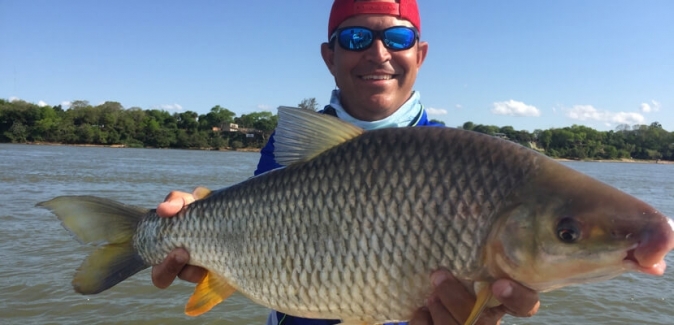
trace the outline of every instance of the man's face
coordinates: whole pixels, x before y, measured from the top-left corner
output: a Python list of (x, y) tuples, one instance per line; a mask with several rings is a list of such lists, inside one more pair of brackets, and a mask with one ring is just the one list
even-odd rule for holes
[[(410, 49), (401, 51), (391, 51), (385, 47), (380, 39), (375, 39), (371, 47), (361, 52), (355, 52), (343, 49), (338, 44), (334, 44), (334, 48), (330, 49), (327, 43), (322, 44), (321, 52), (326, 65), (334, 77), (337, 85), (341, 92), (341, 104), (350, 115), (361, 120), (370, 121), (383, 119), (393, 114), (411, 95), (413, 86), (419, 69), (424, 61), (428, 47), (427, 42), (419, 42)], [(357, 15), (344, 21), (338, 28), (353, 26), (361, 26), (376, 30), (381, 30), (394, 26), (413, 26), (410, 22), (386, 15)]]

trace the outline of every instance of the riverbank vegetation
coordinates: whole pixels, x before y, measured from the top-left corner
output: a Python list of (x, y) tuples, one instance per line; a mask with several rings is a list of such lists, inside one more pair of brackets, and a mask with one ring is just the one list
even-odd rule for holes
[[(117, 145), (131, 147), (223, 149), (262, 148), (276, 126), (278, 116), (266, 111), (239, 115), (216, 104), (206, 115), (190, 111), (170, 113), (164, 110), (152, 109), (144, 110), (138, 107), (124, 108), (119, 102), (107, 102), (95, 106), (86, 101), (74, 101), (67, 110), (59, 106), (42, 106), (18, 100), (11, 101), (0, 99), (0, 142), (23, 143), (33, 143), (37, 142), (94, 145)], [(529, 132), (524, 130), (516, 130), (510, 126), (497, 126), (477, 124), (466, 122), (460, 128), (480, 132), (507, 139), (543, 152), (554, 158), (577, 159), (637, 159), (674, 161), (674, 132), (667, 132), (657, 121), (647, 125), (620, 125), (613, 131), (599, 131), (580, 125)], [(315, 110), (319, 106), (314, 98), (303, 99), (298, 106)]]

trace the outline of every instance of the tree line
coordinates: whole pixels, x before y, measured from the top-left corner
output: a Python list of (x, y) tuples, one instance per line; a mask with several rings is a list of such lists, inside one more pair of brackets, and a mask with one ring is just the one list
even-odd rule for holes
[[(212, 107), (209, 113), (201, 115), (193, 111), (177, 112), (172, 114), (164, 110), (152, 109), (146, 110), (136, 107), (126, 109), (119, 103), (110, 101), (94, 106), (85, 101), (74, 101), (69, 108), (64, 110), (61, 106), (40, 106), (20, 100), (9, 101), (0, 99), (0, 142), (24, 143), (29, 142), (44, 142), (70, 144), (122, 145), (130, 147), (179, 148), (209, 148), (213, 149), (230, 148), (236, 149), (246, 147), (261, 148), (277, 125), (277, 117), (270, 112), (255, 112), (238, 116), (233, 112), (218, 105)], [(230, 128), (231, 124), (237, 124), (239, 128)]]
[(651, 160), (667, 160), (674, 161), (674, 132), (669, 132), (663, 129), (660, 123), (654, 122), (649, 125), (632, 125), (622, 124), (609, 131), (600, 131), (581, 125), (573, 125), (569, 127), (548, 129), (544, 130), (538, 129), (531, 132), (519, 130), (515, 130), (510, 126), (499, 127), (466, 122), (460, 128), (503, 137), (531, 148), (539, 150), (554, 158), (561, 158), (583, 160), (589, 159), (596, 160), (608, 159), (612, 160), (625, 158)]
[[(216, 104), (206, 115), (191, 111), (171, 113), (159, 109), (124, 108), (120, 103), (111, 101), (95, 106), (86, 101), (74, 101), (67, 110), (59, 106), (40, 106), (20, 100), (11, 101), (0, 99), (0, 142), (12, 143), (44, 142), (70, 144), (121, 145), (130, 147), (179, 148), (217, 149), (262, 148), (277, 125), (277, 116), (265, 111), (239, 115)], [(618, 159), (622, 158), (674, 160), (674, 132), (667, 132), (657, 121), (647, 125), (620, 125), (613, 131), (599, 131), (580, 125), (529, 132), (524, 130), (516, 130), (510, 126), (499, 127), (465, 122), (460, 128), (501, 137), (541, 151), (554, 158), (582, 159)], [(301, 100), (298, 106), (316, 111), (319, 107), (314, 98)], [(230, 128), (231, 124), (237, 124), (238, 128)]]

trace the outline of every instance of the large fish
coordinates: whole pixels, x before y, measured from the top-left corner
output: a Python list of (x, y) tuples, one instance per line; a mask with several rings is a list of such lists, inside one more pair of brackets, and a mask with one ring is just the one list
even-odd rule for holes
[(519, 145), (490, 136), (458, 129), (425, 127), (384, 129), (367, 132), (334, 118), (305, 110), (281, 107), (276, 135), (276, 159), (287, 166), (214, 192), (183, 209), (176, 218), (159, 218), (154, 211), (125, 205), (106, 199), (87, 196), (63, 196), (37, 205), (50, 209), (82, 242), (99, 245), (78, 270), (72, 283), (77, 293), (98, 294), (143, 269), (161, 262), (172, 249), (182, 246), (190, 252), (190, 264), (206, 267), (208, 275), (198, 284), (185, 309), (189, 316), (204, 313), (236, 291), (262, 305), (293, 315), (315, 318), (340, 319), (346, 324), (367, 324), (409, 320), (432, 291), (429, 274), (444, 267), (460, 279), (478, 287), (478, 302), (466, 324), (472, 324), (490, 299), (488, 284), (499, 278), (509, 278), (537, 291), (546, 291), (569, 285), (609, 279), (629, 270), (661, 276), (665, 269), (664, 257), (674, 246), (672, 222), (648, 204)]

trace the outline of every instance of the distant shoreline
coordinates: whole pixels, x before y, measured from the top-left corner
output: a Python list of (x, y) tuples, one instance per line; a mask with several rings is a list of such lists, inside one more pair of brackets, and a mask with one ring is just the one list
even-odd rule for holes
[(613, 163), (627, 163), (650, 164), (674, 164), (674, 161), (660, 160), (650, 160), (630, 159), (626, 158), (618, 159), (594, 160), (595, 159), (583, 159), (579, 160), (564, 158), (553, 158), (554, 160), (564, 162), (596, 162), (600, 163), (604, 162)]
[(233, 149), (230, 147), (218, 149), (206, 148), (167, 148), (145, 147), (128, 147), (123, 144), (104, 145), (94, 144), (67, 144), (63, 143), (41, 142), (27, 142), (25, 143), (6, 143), (9, 144), (36, 145), (55, 146), (62, 146), (85, 147), (117, 148), (145, 149), (173, 150), (192, 150), (215, 151), (222, 151), (245, 152), (259, 152), (262, 150), (259, 148), (247, 148)]
[[(612, 163), (627, 163), (650, 164), (674, 164), (674, 161), (662, 160), (646, 160), (622, 158), (623, 159), (608, 159), (604, 160), (586, 159), (553, 158), (551, 158), (557, 161), (564, 162), (596, 162), (601, 163), (605, 162)], [(65, 146), (86, 147), (126, 148), (132, 148), (122, 144), (108, 145), (82, 144), (68, 144), (44, 142), (28, 142), (20, 144), (31, 145)], [(165, 148), (141, 147), (145, 149), (176, 150), (193, 150), (239, 152), (260, 152), (261, 148), (243, 148), (237, 149), (225, 148), (221, 149), (199, 148)], [(10, 144), (17, 144), (15, 143), (7, 143)]]

